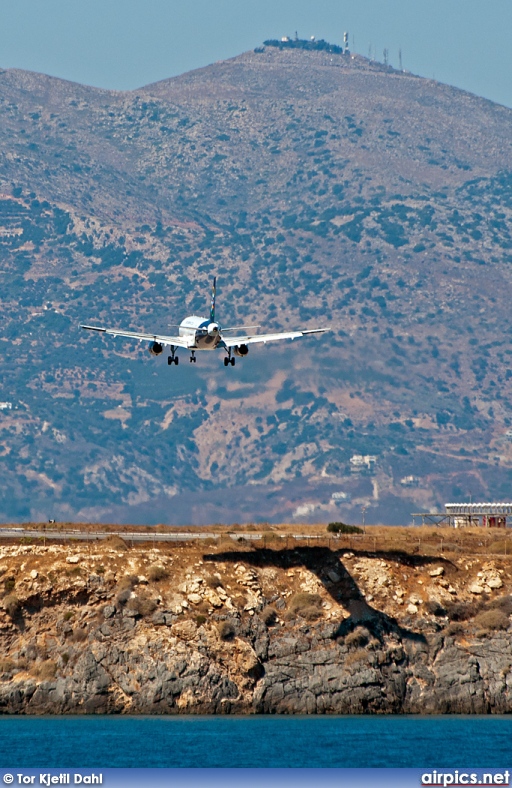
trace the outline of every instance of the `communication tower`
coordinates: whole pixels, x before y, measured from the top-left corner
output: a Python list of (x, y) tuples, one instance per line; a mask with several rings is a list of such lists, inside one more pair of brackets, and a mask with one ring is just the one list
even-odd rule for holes
[(349, 36), (348, 32), (344, 32), (344, 47), (345, 53), (349, 53)]

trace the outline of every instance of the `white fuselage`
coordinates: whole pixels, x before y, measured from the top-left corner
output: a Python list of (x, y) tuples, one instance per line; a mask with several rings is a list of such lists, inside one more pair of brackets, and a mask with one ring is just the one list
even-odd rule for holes
[(194, 345), (189, 349), (208, 350), (214, 350), (217, 346), (220, 340), (220, 326), (217, 322), (212, 322), (207, 318), (196, 316), (189, 316), (183, 320), (179, 327), (179, 337), (194, 337)]

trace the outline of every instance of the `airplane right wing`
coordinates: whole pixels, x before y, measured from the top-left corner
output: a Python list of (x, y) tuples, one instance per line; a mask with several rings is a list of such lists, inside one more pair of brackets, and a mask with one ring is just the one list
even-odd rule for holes
[(264, 343), (284, 339), (294, 339), (312, 334), (323, 333), (331, 330), (328, 328), (321, 328), (319, 329), (310, 329), (270, 334), (252, 335), (233, 337), (222, 337), (222, 342), (226, 348), (230, 348), (244, 344)]
[(175, 336), (169, 336), (153, 334), (149, 334), (105, 328), (93, 326), (81, 325), (80, 327), (87, 330), (95, 331), (111, 335), (135, 339), (142, 341), (156, 342), (164, 346), (174, 346), (188, 348), (195, 343), (195, 338), (193, 335), (189, 337)]

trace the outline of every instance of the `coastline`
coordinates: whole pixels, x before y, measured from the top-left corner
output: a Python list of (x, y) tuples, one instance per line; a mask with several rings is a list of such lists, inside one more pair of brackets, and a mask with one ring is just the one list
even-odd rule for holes
[[(462, 558), (432, 556), (361, 554), (322, 547), (300, 547), (286, 550), (245, 548), (225, 550), (222, 544), (208, 553), (194, 545), (128, 548), (120, 538), (113, 544), (89, 547), (72, 545), (2, 547), (2, 583), (13, 588), (4, 598), (1, 615), (0, 714), (236, 715), (505, 714), (512, 712), (512, 635), (508, 626), (509, 558)], [(475, 575), (487, 590), (475, 593)]]

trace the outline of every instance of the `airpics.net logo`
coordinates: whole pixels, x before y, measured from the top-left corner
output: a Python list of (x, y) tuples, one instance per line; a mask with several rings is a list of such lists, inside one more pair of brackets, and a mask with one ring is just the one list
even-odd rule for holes
[(510, 771), (496, 772), (491, 773), (475, 772), (460, 772), (456, 770), (455, 771), (443, 772), (434, 771), (421, 774), (421, 786), (442, 786), (445, 788), (448, 786), (472, 786), (476, 785), (495, 786), (509, 786)]

